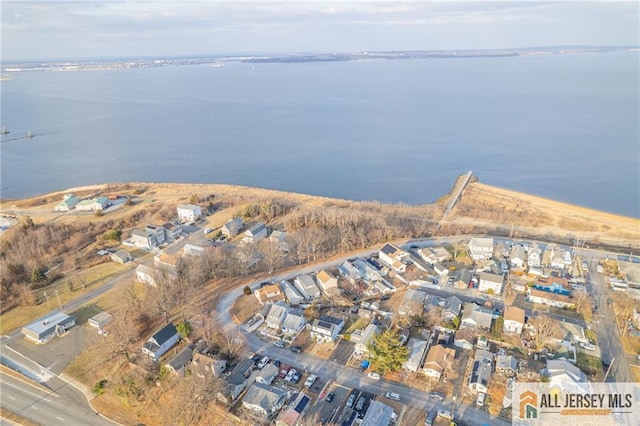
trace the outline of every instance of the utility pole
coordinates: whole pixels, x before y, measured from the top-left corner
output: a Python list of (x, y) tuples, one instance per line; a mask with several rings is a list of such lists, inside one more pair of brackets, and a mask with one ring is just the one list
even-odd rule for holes
[(608, 368), (603, 379), (603, 382), (605, 382), (611, 369), (615, 361), (615, 356), (613, 359), (612, 357), (611, 363), (610, 363)]
[(44, 291), (44, 296), (47, 302), (49, 311), (51, 311), (51, 308), (49, 298), (46, 291)]
[(61, 312), (64, 313), (62, 304), (61, 303), (58, 292), (59, 291), (55, 290), (55, 293), (57, 297), (60, 307)]

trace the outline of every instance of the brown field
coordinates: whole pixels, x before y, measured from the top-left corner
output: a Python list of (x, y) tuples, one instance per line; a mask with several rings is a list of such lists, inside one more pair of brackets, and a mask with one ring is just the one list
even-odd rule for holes
[(497, 230), (503, 234), (517, 233), (518, 236), (559, 237), (563, 239), (586, 240), (585, 246), (604, 244), (622, 247), (640, 247), (640, 220), (559, 202), (509, 190), (498, 188), (476, 182), (468, 185), (460, 200), (447, 219), (446, 224), (456, 232), (467, 233), (477, 230)]

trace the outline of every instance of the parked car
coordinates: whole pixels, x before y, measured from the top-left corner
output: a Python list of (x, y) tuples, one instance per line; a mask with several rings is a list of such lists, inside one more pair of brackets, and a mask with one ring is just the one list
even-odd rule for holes
[(298, 371), (296, 371), (291, 381), (294, 384), (298, 384), (302, 376), (302, 372)]
[(388, 392), (385, 394), (386, 398), (391, 399), (397, 401), (401, 400), (400, 399), (400, 395), (398, 393), (392, 392)]
[(445, 398), (445, 394), (442, 392), (437, 391), (433, 391), (429, 393), (429, 395), (430, 397), (436, 399), (440, 401), (443, 401)]
[(335, 392), (331, 391), (333, 392), (330, 392), (326, 395), (325, 400), (327, 402), (332, 402), (332, 401), (335, 397)]
[(207, 234), (212, 232), (214, 230), (210, 228), (205, 228), (204, 230), (204, 234)]
[(262, 355), (256, 354), (252, 356), (251, 359), (254, 363), (255, 364), (257, 364), (263, 357)]
[(275, 341), (274, 342), (274, 346), (278, 347), (279, 348), (283, 348), (285, 347), (285, 343), (281, 340), (277, 340)]
[(478, 392), (476, 403), (477, 406), (480, 407), (484, 406), (485, 398), (485, 393), (481, 392), (479, 394)]
[(291, 368), (289, 365), (283, 364), (281, 367), (281, 372), (280, 370), (279, 377), (281, 378), (285, 378), (288, 374)]
[(369, 374), (368, 372), (368, 377), (374, 380), (379, 380), (381, 379), (381, 375), (379, 373), (375, 372), (370, 372)]
[(453, 420), (453, 418), (450, 412), (446, 410), (438, 410), (437, 412), (437, 416), (440, 417), (447, 419), (451, 421)]
[(313, 374), (309, 376), (305, 382), (304, 385), (306, 388), (309, 388), (313, 385), (317, 378), (317, 375)]
[(265, 356), (258, 362), (257, 367), (257, 368), (261, 370), (263, 368), (269, 363), (270, 359), (270, 358)]
[(356, 411), (360, 411), (363, 409), (366, 402), (366, 398), (363, 396), (361, 396), (358, 400), (356, 404), (355, 409)]
[(352, 407), (355, 401), (356, 396), (355, 394), (351, 394), (348, 399), (346, 403), (346, 407)]
[(280, 368), (281, 364), (281, 361), (279, 360), (275, 360), (274, 363), (275, 366), (279, 368)]
[(297, 370), (292, 368), (292, 369), (289, 370), (285, 378), (285, 381), (290, 382), (292, 381), (297, 372)]
[(295, 353), (299, 353), (302, 352), (302, 348), (298, 346), (292, 346), (290, 349), (291, 351)]

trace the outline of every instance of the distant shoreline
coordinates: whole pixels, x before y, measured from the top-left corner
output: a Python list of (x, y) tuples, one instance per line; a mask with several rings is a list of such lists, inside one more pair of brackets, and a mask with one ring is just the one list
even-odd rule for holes
[(223, 66), (225, 62), (266, 63), (302, 63), (325, 62), (348, 62), (382, 60), (435, 59), (492, 58), (570, 54), (591, 54), (639, 51), (640, 47), (636, 46), (558, 46), (556, 47), (544, 47), (501, 49), (441, 50), (383, 51), (378, 52), (372, 51), (333, 53), (321, 53), (253, 54), (174, 57), (114, 58), (98, 58), (4, 61), (0, 71), (4, 73), (47, 71), (76, 71), (151, 68), (171, 66), (202, 65)]

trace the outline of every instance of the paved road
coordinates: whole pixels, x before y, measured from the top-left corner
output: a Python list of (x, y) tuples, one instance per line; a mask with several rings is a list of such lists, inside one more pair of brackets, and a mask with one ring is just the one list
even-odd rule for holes
[(41, 424), (52, 425), (94, 425), (101, 426), (114, 424), (91, 411), (78, 405), (66, 395), (58, 395), (52, 392), (47, 392), (36, 386), (31, 385), (6, 374), (0, 373), (0, 379), (2, 387), (0, 394), (0, 405), (10, 410)]
[(598, 305), (599, 310), (596, 324), (594, 326), (594, 330), (598, 336), (598, 344), (602, 356), (602, 360), (608, 362), (614, 361), (611, 367), (607, 381), (626, 382), (632, 382), (633, 380), (629, 370), (629, 366), (622, 345), (618, 328), (616, 323), (614, 309), (606, 303), (609, 297), (609, 292), (602, 273), (597, 272), (597, 261), (589, 261), (589, 267), (588, 284), (591, 286), (593, 299)]

